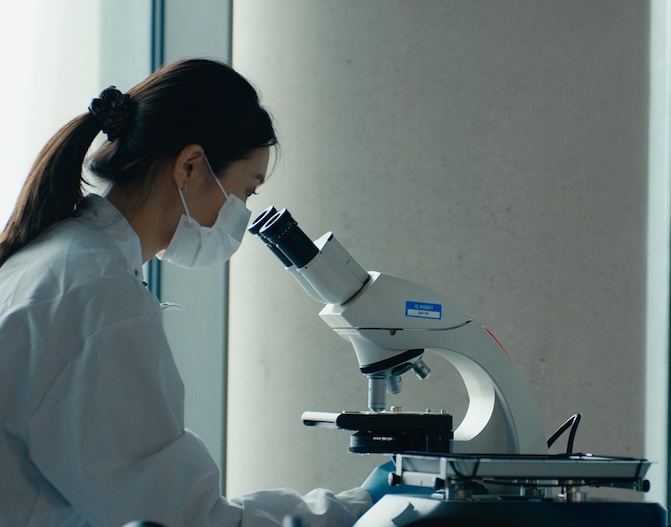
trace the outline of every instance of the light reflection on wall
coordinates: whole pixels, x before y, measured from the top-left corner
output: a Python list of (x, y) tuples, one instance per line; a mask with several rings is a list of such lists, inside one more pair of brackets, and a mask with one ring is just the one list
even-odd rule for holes
[(67, 121), (86, 110), (90, 100), (100, 92), (99, 72), (100, 40), (100, 0), (28, 0), (21, 2), (3, 2), (0, 13), (0, 68), (2, 72), (0, 87), (0, 157), (3, 161), (0, 197), (0, 227), (5, 225), (30, 167), (45, 142)]

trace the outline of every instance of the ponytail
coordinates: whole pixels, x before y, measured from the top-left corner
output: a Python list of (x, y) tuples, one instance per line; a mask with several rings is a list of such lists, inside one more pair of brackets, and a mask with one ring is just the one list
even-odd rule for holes
[(85, 156), (93, 140), (101, 129), (100, 123), (89, 112), (72, 120), (57, 132), (41, 151), (29, 173), (18, 199), (17, 203), (4, 231), (0, 236), (0, 267), (12, 255), (28, 244), (49, 227), (71, 215), (82, 198), (82, 173)]

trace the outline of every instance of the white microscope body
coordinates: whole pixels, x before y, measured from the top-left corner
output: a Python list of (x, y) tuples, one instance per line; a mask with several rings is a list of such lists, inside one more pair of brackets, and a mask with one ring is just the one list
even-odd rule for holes
[(448, 360), (459, 372), (464, 382), (469, 400), (466, 415), (454, 432), (453, 451), (461, 453), (547, 454), (547, 440), (538, 409), (523, 380), (505, 351), (493, 336), (466, 312), (441, 295), (410, 281), (377, 272), (368, 272), (347, 252), (330, 232), (313, 242), (304, 236), (287, 210), (277, 212), (273, 209), (258, 217), (254, 224), (263, 224), (256, 231), (272, 246), (280, 248), (289, 258), (284, 261), (287, 268), (313, 298), (326, 305), (320, 313), (321, 318), (339, 335), (352, 343), (362, 372), (369, 380), (368, 408), (373, 412), (386, 412), (386, 392), (398, 393), (402, 386), (401, 375), (411, 369), (421, 378), (427, 377), (430, 371), (423, 359), (424, 350), (430, 350)]

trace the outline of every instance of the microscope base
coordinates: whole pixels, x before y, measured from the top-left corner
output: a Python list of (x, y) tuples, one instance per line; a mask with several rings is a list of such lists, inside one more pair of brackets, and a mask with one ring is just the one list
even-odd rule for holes
[(459, 527), (629, 527), (667, 527), (667, 512), (661, 505), (655, 503), (635, 502), (598, 502), (572, 503), (547, 500), (453, 501), (406, 495), (386, 495), (354, 524), (354, 527)]

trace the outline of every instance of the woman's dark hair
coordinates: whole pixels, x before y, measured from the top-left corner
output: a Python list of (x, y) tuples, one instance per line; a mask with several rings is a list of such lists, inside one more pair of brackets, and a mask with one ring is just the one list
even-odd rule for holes
[(256, 91), (242, 76), (225, 64), (205, 59), (190, 59), (176, 62), (161, 68), (124, 95), (111, 86), (91, 103), (90, 111), (75, 118), (56, 133), (39, 154), (27, 178), (14, 210), (0, 239), (0, 266), (13, 254), (28, 244), (47, 228), (71, 215), (82, 198), (83, 166), (90, 145), (101, 130), (108, 134), (108, 140), (89, 158), (88, 167), (95, 176), (114, 185), (128, 196), (143, 200), (154, 183), (156, 174), (190, 144), (201, 144), (214, 171), (222, 171), (236, 161), (247, 158), (255, 149), (276, 145), (277, 141), (271, 118), (260, 104)]

